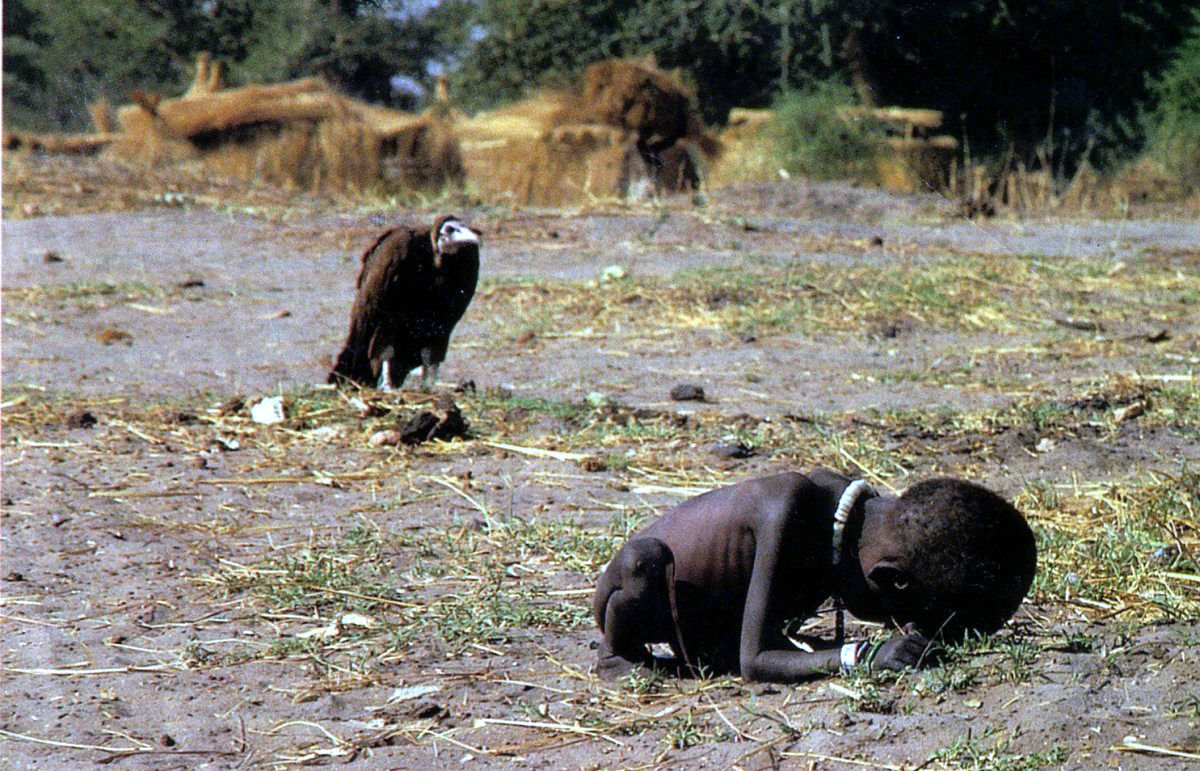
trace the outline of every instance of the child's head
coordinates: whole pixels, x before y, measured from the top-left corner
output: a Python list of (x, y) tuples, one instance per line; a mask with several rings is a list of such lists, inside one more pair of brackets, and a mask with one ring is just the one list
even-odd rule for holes
[(864, 567), (869, 583), (878, 591), (882, 603), (899, 623), (914, 622), (925, 634), (958, 637), (968, 631), (992, 632), (1000, 628), (1016, 611), (1032, 582), (1036, 568), (1036, 549), (1032, 532), (1022, 515), (1009, 502), (983, 487), (962, 480), (942, 478), (917, 483), (896, 500), (882, 523), (872, 531), (877, 540), (863, 547)]

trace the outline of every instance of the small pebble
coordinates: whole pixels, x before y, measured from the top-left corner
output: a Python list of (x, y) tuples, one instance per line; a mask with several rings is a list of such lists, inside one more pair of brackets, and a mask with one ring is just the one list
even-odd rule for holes
[(681, 383), (672, 387), (670, 391), (670, 398), (676, 401), (705, 401), (705, 391), (701, 386), (688, 383)]
[(73, 428), (90, 429), (98, 422), (96, 417), (90, 412), (83, 410), (79, 410), (68, 415), (65, 421), (68, 428)]
[(733, 459), (743, 459), (751, 457), (755, 455), (755, 451), (741, 442), (735, 443), (718, 443), (713, 445), (712, 452), (719, 457)]
[(402, 434), (398, 431), (390, 429), (378, 431), (372, 434), (368, 441), (369, 445), (373, 447), (394, 446), (401, 444), (403, 440)]

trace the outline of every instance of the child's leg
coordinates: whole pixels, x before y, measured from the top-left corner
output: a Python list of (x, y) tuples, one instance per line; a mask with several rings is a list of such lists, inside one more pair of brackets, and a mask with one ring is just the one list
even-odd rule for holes
[(675, 636), (668, 581), (673, 580), (673, 555), (665, 543), (655, 538), (636, 538), (626, 543), (610, 563), (600, 580), (593, 601), (594, 616), (603, 636), (597, 659), (597, 672), (603, 676), (620, 676), (637, 665), (650, 666), (656, 661), (645, 646), (649, 643), (674, 641)]

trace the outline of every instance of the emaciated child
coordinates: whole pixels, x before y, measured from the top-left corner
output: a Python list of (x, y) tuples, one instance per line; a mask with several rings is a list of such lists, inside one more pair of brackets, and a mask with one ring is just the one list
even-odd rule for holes
[[(1014, 613), (1030, 587), (1037, 566), (1034, 536), (1022, 515), (1007, 501), (981, 486), (959, 479), (939, 478), (918, 483), (898, 497), (878, 494), (867, 485), (825, 469), (808, 474), (788, 473), (761, 478), (705, 493), (676, 507), (625, 544), (602, 575), (593, 599), (594, 617), (603, 634), (596, 667), (601, 675), (613, 677), (639, 665), (673, 667), (670, 660), (653, 657), (647, 644), (669, 643), (680, 671), (738, 672), (749, 681), (793, 682), (865, 663), (872, 668), (900, 669), (925, 664), (931, 638), (956, 639), (971, 631), (990, 633), (1001, 627)], [(891, 623), (900, 631), (881, 645), (839, 640), (799, 649), (783, 633), (787, 621), (810, 616), (831, 596), (859, 619)]]

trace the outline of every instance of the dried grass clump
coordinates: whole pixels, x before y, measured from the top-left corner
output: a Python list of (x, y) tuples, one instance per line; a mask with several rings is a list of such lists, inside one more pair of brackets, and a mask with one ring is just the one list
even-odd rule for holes
[(695, 108), (696, 95), (677, 79), (658, 69), (652, 59), (610, 59), (590, 66), (583, 74), (579, 91), (571, 96), (553, 120), (556, 125), (575, 124), (599, 124), (624, 129), (637, 135), (637, 144), (659, 152), (684, 140), (692, 143), (706, 156), (717, 156), (721, 144), (705, 129)]
[(563, 92), (544, 92), (518, 103), (457, 123), (470, 180), (484, 197), (506, 199), (525, 204), (558, 205), (592, 199), (644, 197), (652, 193), (671, 194), (700, 187), (703, 161), (717, 156), (721, 144), (702, 125), (691, 90), (646, 59), (616, 59), (598, 63), (585, 70), (576, 89)]
[(185, 96), (165, 100), (153, 95), (131, 93), (134, 103), (117, 110), (118, 133), (111, 142), (111, 155), (150, 167), (195, 160), (211, 171), (240, 178), (281, 184), (306, 190), (328, 192), (440, 188), (463, 181), (463, 167), (457, 141), (447, 119), (436, 114), (412, 115), (368, 105), (336, 92), (320, 79), (312, 78), (279, 84), (223, 89), (221, 64), (201, 55), (193, 83)]
[(1118, 196), (1129, 202), (1162, 202), (1177, 201), (1187, 196), (1190, 188), (1180, 176), (1169, 171), (1163, 163), (1149, 156), (1143, 156), (1121, 168), (1113, 177), (1113, 186)]
[(779, 175), (782, 165), (779, 155), (766, 133), (773, 115), (772, 111), (767, 109), (734, 108), (729, 111), (727, 123), (718, 137), (723, 149), (718, 162), (713, 166), (710, 175), (710, 183), (716, 187), (743, 181), (771, 179)]

